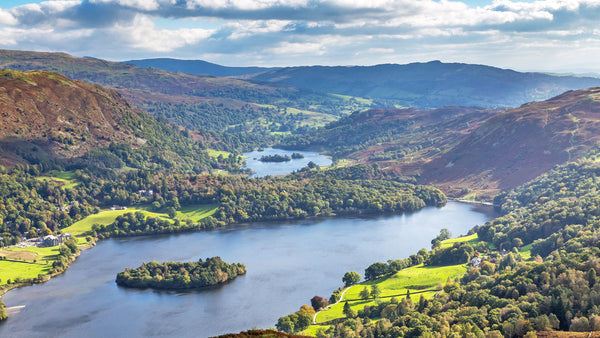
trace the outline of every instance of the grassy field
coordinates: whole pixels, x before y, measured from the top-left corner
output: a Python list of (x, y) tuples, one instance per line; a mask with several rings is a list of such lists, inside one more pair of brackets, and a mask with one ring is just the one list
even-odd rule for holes
[(372, 105), (374, 100), (351, 96), (338, 94), (332, 94), (332, 95), (337, 97), (342, 98), (348, 101), (353, 100), (360, 103), (364, 105)]
[(0, 261), (0, 285), (7, 284), (8, 279), (13, 281), (17, 278), (25, 279), (26, 278), (35, 278), (40, 274), (47, 274), (52, 268), (52, 263), (58, 254), (59, 246), (40, 248), (36, 247), (18, 248), (8, 248), (0, 249), (0, 256), (5, 256), (9, 259), (18, 259), (23, 261), (4, 260)]
[(297, 334), (302, 335), (316, 337), (320, 330), (326, 330), (330, 327), (327, 325), (312, 325), (307, 328), (307, 329)]
[[(8, 260), (0, 260), (0, 285), (7, 284), (8, 279), (13, 281), (17, 278), (26, 279), (31, 278), (35, 278), (40, 274), (44, 275), (49, 273), (52, 268), (52, 263), (56, 259), (59, 252), (59, 246), (53, 247), (33, 247), (19, 248), (13, 247), (0, 249), (0, 256), (5, 256)], [(76, 238), (78, 246), (82, 246), (88, 243), (85, 238)]]
[[(164, 213), (149, 211), (149, 207), (145, 206), (139, 206), (137, 207), (131, 207), (124, 210), (103, 210), (96, 214), (91, 215), (75, 223), (69, 227), (62, 229), (62, 233), (70, 233), (74, 236), (81, 236), (86, 234), (91, 231), (92, 225), (97, 224), (108, 225), (114, 222), (117, 217), (126, 213), (135, 213), (137, 210), (143, 213), (148, 217), (157, 217), (165, 219), (169, 219), (168, 215)], [(178, 211), (175, 218), (183, 221), (189, 219), (196, 222), (202, 219), (212, 215), (217, 211), (218, 206), (214, 205), (202, 205), (198, 206), (187, 206)]]
[[(467, 242), (472, 245), (476, 244), (480, 241), (477, 234), (470, 235), (456, 238), (454, 238), (442, 241), (441, 246), (444, 248), (452, 246), (456, 243), (463, 242)], [(528, 244), (520, 248), (519, 253), (524, 260), (528, 260), (531, 259), (531, 252), (532, 244)], [(496, 247), (492, 244), (488, 242), (488, 248), (491, 250), (496, 250)]]
[(519, 252), (519, 253), (524, 260), (530, 260), (532, 256), (531, 252), (532, 244), (529, 244), (522, 247), (521, 248)]
[(75, 178), (75, 173), (71, 171), (61, 171), (53, 170), (49, 172), (51, 176), (43, 176), (37, 177), (38, 180), (45, 181), (50, 181), (55, 182), (67, 188), (72, 188), (76, 187), (79, 183)]
[(114, 222), (117, 217), (126, 213), (132, 213), (137, 211), (141, 211), (148, 216), (155, 217), (167, 216), (166, 214), (162, 214), (146, 211), (147, 207), (132, 207), (125, 210), (103, 210), (96, 214), (91, 215), (79, 221), (68, 227), (61, 230), (64, 233), (69, 233), (75, 236), (81, 236), (86, 234), (91, 231), (92, 225), (97, 224), (108, 225)]
[[(402, 270), (391, 276), (355, 285), (349, 288), (344, 295), (343, 300), (357, 300), (358, 301), (350, 301), (351, 307), (357, 311), (367, 305), (373, 305), (377, 303), (372, 299), (364, 300), (360, 300), (359, 292), (366, 286), (377, 284), (382, 292), (380, 298), (390, 297), (396, 295), (405, 295), (408, 289), (411, 293), (411, 299), (416, 302), (422, 294), (427, 298), (432, 298), (437, 291), (429, 291), (422, 293), (415, 293), (425, 290), (436, 289), (439, 283), (445, 283), (448, 278), (453, 278), (462, 276), (467, 270), (466, 265), (457, 265), (432, 267), (419, 265)], [(343, 310), (344, 303), (340, 302), (329, 309), (318, 314), (316, 322), (318, 323), (344, 317)]]
[(228, 158), (232, 153), (226, 151), (222, 151), (210, 149), (207, 149), (208, 153), (208, 155), (214, 158), (218, 158), (221, 154), (223, 158)]
[(467, 242), (472, 245), (473, 245), (480, 241), (477, 234), (471, 234), (473, 235), (463, 236), (461, 237), (448, 239), (441, 242), (441, 247), (444, 248), (452, 246), (456, 243)]
[(349, 159), (340, 159), (335, 162), (335, 164), (330, 168), (337, 168), (348, 167), (353, 165), (356, 164), (357, 161)]
[(190, 219), (195, 222), (196, 222), (209, 216), (212, 216), (218, 209), (218, 205), (201, 205), (199, 206), (186, 206), (181, 208), (181, 210), (177, 211), (177, 215), (176, 218), (182, 220)]

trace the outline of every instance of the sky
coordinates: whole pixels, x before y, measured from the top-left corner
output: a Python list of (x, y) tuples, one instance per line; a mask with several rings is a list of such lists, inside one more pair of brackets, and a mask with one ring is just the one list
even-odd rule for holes
[(25, 0), (1, 0), (0, 5), (0, 49), (64, 52), (77, 56), (89, 56), (116, 61), (162, 57), (203, 60), (229, 66), (367, 65), (394, 63), (426, 62), (431, 60), (483, 64), (523, 71), (539, 71), (563, 73), (600, 72), (600, 0), (551, 0), (529, 1), (495, 0), (178, 0), (65, 0), (47, 1)]

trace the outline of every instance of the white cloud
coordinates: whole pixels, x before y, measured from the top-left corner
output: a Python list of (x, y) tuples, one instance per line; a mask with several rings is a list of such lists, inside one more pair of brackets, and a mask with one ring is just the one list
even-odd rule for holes
[(6, 10), (0, 8), (0, 25), (14, 25), (18, 24), (18, 21), (11, 13)]
[(305, 54), (318, 55), (322, 55), (326, 52), (326, 48), (323, 44), (319, 43), (311, 42), (299, 43), (281, 42), (277, 47), (271, 48), (267, 51), (279, 55), (300, 55)]
[(191, 9), (206, 8), (224, 9), (227, 8), (245, 10), (257, 10), (275, 7), (287, 7), (298, 8), (307, 6), (309, 0), (187, 0), (187, 8)]
[(228, 38), (231, 39), (239, 39), (250, 36), (258, 34), (264, 34), (284, 31), (291, 21), (272, 20), (262, 21), (253, 21), (245, 20), (243, 21), (239, 21), (228, 24), (223, 27), (223, 30), (231, 30), (231, 33)]
[(110, 30), (116, 35), (119, 34), (126, 43), (130, 44), (133, 48), (156, 52), (170, 52), (178, 48), (197, 43), (208, 38), (215, 31), (203, 29), (180, 29), (176, 30), (160, 29), (148, 18), (140, 15), (138, 15), (132, 24), (127, 26), (118, 25)]
[(129, 7), (137, 9), (144, 11), (154, 11), (160, 8), (159, 3), (155, 0), (90, 0), (90, 3), (101, 4), (116, 4), (120, 5), (124, 7)]
[[(543, 55), (546, 61), (552, 59), (545, 50), (561, 51), (561, 57), (575, 62), (600, 54), (600, 0), (544, 0), (529, 2), (498, 0), (487, 6), (471, 7), (459, 1), (409, 0), (75, 0), (71, 1), (49, 1), (0, 10), (0, 26), (10, 26), (2, 28), (0, 45), (26, 49), (57, 50), (123, 60), (131, 56), (213, 56), (244, 64), (339, 63), (380, 63), (439, 59), (454, 60), (459, 57), (481, 63), (510, 60), (516, 64), (522, 64), (516, 57), (516, 45), (528, 52), (528, 63), (537, 55)], [(162, 27), (155, 24), (157, 18), (167, 18), (171, 24)], [(179, 28), (172, 22), (189, 18), (184, 28)], [(580, 56), (585, 47), (586, 56)]]

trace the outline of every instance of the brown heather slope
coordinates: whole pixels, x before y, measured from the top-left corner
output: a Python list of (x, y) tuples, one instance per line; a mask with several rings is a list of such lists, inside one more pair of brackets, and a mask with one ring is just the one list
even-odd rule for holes
[(422, 181), (439, 187), (451, 196), (460, 196), (469, 195), (477, 199), (491, 200), (499, 191), (513, 188), (534, 178), (545, 172), (555, 165), (577, 158), (593, 147), (600, 144), (600, 87), (584, 90), (570, 91), (545, 101), (529, 103), (489, 119), (454, 148), (438, 158), (425, 165), (421, 177)]
[[(395, 169), (402, 163), (418, 167), (418, 163), (426, 162), (455, 146), (480, 125), (490, 118), (502, 112), (502, 110), (482, 109), (466, 107), (450, 106), (432, 110), (421, 110), (413, 108), (399, 109), (374, 109), (354, 113), (306, 135), (288, 141), (284, 146), (295, 149), (308, 148), (326, 150), (331, 153), (334, 157), (350, 159), (361, 163), (370, 162), (377, 162), (381, 168)], [(413, 170), (408, 170), (404, 165), (402, 173), (407, 175), (414, 174)]]
[(25, 73), (7, 70), (0, 70), (0, 139), (3, 144), (3, 155), (19, 150), (10, 146), (21, 146), (23, 142), (35, 144), (40, 147), (31, 147), (31, 151), (44, 151), (48, 157), (51, 153), (63, 157), (81, 156), (89, 149), (107, 145), (111, 142), (122, 143), (145, 143), (144, 139), (136, 139), (130, 133), (120, 130), (119, 123), (125, 113), (134, 114), (133, 109), (117, 92), (105, 89), (99, 86), (71, 80), (57, 73), (38, 71), (33, 71)]
[(263, 125), (275, 121), (293, 129), (298, 127), (295, 119), (289, 116), (281, 118), (286, 107), (310, 111), (303, 114), (295, 114), (304, 123), (319, 125), (325, 124), (315, 120), (314, 115), (325, 117), (331, 120), (356, 110), (363, 109), (371, 104), (358, 101), (281, 84), (259, 84), (237, 79), (204, 75), (195, 75), (152, 68), (142, 68), (134, 65), (91, 58), (76, 57), (63, 53), (49, 53), (0, 49), (0, 68), (22, 71), (41, 70), (57, 72), (73, 79), (107, 86), (116, 90), (126, 97), (128, 101), (153, 115), (167, 118), (172, 122), (191, 129), (205, 129), (215, 131), (222, 131), (240, 125), (247, 125), (245, 131), (259, 131), (264, 133)]
[[(107, 147), (112, 144), (124, 144), (130, 149), (144, 148), (147, 158), (153, 158), (162, 162), (179, 158), (176, 150), (160, 146), (164, 143), (179, 145), (189, 145), (194, 143), (191, 138), (185, 138), (177, 129), (157, 121), (143, 112), (132, 107), (118, 92), (100, 86), (69, 79), (57, 73), (44, 71), (21, 72), (9, 70), (0, 70), (0, 164), (9, 165), (16, 163), (63, 162), (84, 156), (89, 150)], [(148, 164), (152, 161), (144, 159)]]

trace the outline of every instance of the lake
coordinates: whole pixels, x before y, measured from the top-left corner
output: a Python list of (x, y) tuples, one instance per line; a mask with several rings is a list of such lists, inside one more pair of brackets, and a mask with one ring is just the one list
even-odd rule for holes
[[(320, 166), (327, 166), (331, 165), (332, 161), (329, 157), (320, 154), (316, 152), (308, 151), (293, 151), (271, 148), (265, 148), (263, 151), (255, 150), (251, 152), (244, 153), (243, 156), (247, 157), (246, 162), (246, 168), (253, 169), (253, 174), (249, 177), (263, 177), (269, 175), (285, 175), (293, 172), (307, 166), (310, 161)], [(291, 157), (294, 152), (302, 153), (305, 157), (301, 159), (292, 159), (286, 162), (262, 162), (259, 160), (262, 156), (275, 155), (286, 155)]]
[[(9, 292), (2, 298), (7, 306), (26, 306), (0, 325), (0, 337), (128, 337), (149, 336), (204, 337), (228, 333), (235, 333), (255, 327), (262, 328), (273, 327), (279, 317), (297, 311), (302, 304), (310, 304), (311, 297), (318, 295), (328, 298), (333, 290), (341, 286), (343, 274), (347, 271), (357, 271), (363, 276), (364, 269), (374, 262), (407, 257), (422, 248), (429, 248), (431, 239), (438, 235), (441, 228), (448, 228), (453, 236), (464, 234), (471, 228), (496, 216), (491, 208), (455, 202), (450, 202), (443, 208), (428, 207), (417, 212), (396, 216), (369, 218), (334, 218), (277, 223), (259, 223), (229, 227), (223, 230), (166, 236), (104, 240), (92, 249), (83, 252), (67, 272), (43, 284), (20, 288)], [(116, 274), (127, 267), (136, 267), (145, 261), (189, 261), (218, 255), (228, 262), (244, 262), (247, 266), (248, 273), (219, 288), (188, 292), (165, 292), (119, 288), (114, 281)]]

